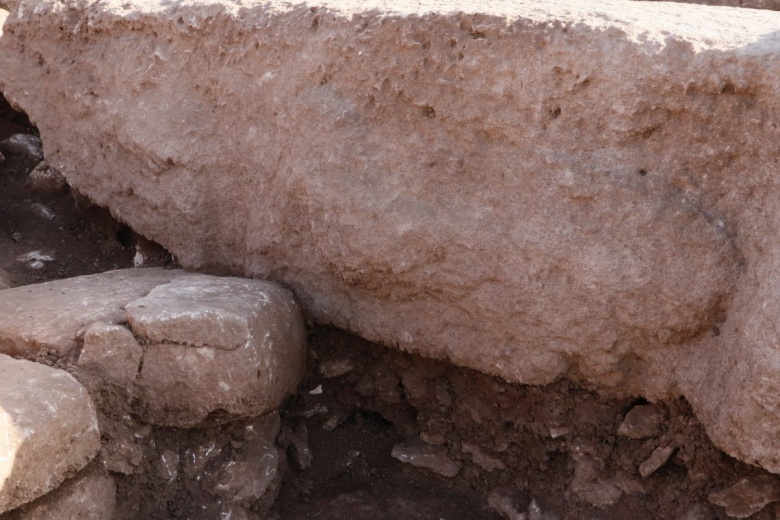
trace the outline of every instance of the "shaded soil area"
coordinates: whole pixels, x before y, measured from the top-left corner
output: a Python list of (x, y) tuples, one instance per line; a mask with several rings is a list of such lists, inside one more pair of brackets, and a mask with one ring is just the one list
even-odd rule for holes
[[(763, 470), (737, 462), (714, 447), (684, 400), (650, 405), (640, 399), (606, 399), (564, 380), (545, 387), (511, 385), (493, 377), (372, 344), (338, 329), (312, 326), (307, 378), (277, 418), (219, 423), (192, 431), (150, 427), (133, 419), (131, 409), (122, 407), (129, 397), (91, 388), (101, 414), (101, 427), (107, 447), (102, 460), (118, 479), (119, 519), (323, 520), (348, 519), (460, 520), (647, 519), (710, 520), (728, 518), (723, 507), (713, 504), (709, 497), (743, 478), (768, 477)], [(63, 184), (32, 182), (29, 175), (38, 161), (22, 154), (7, 153), (0, 167), (0, 267), (8, 272), (15, 286), (133, 266), (175, 266), (175, 261), (163, 248), (144, 239)], [(31, 124), (0, 98), (0, 142), (16, 133), (36, 134)], [(281, 477), (254, 471), (270, 457), (278, 457)], [(751, 519), (764, 520), (780, 518), (773, 504), (759, 507)], [(261, 500), (247, 484), (269, 486)], [(36, 263), (29, 256), (32, 251), (51, 259)], [(231, 505), (220, 502), (219, 497), (232, 497)], [(643, 413), (633, 426), (630, 418)]]

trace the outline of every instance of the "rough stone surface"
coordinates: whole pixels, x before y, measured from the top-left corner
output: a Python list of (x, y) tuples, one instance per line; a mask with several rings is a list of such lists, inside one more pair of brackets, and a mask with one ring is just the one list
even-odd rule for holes
[(658, 436), (663, 432), (663, 424), (666, 418), (665, 413), (663, 408), (659, 406), (650, 404), (652, 405), (641, 405), (633, 407), (628, 413), (618, 429), (618, 434), (634, 439), (641, 439)]
[(112, 520), (116, 504), (116, 484), (113, 477), (108, 474), (96, 464), (93, 464), (73, 478), (67, 481), (54, 491), (18, 509), (1, 516), (0, 520)]
[(454, 477), (459, 473), (462, 466), (461, 462), (451, 459), (445, 446), (433, 446), (425, 444), (421, 442), (407, 442), (394, 446), (391, 453), (392, 457), (404, 463), (427, 469), (435, 473), (448, 477)]
[(130, 330), (123, 326), (108, 324), (104, 322), (96, 322), (88, 327), (83, 337), (83, 344), (78, 362), (79, 366), (99, 373), (101, 377), (119, 386), (130, 387), (136, 379), (144, 352), (142, 347), (138, 343)]
[(194, 426), (215, 411), (246, 417), (261, 415), (280, 406), (284, 398), (295, 390), (304, 372), (306, 351), (306, 331), (301, 312), (291, 293), (277, 285), (261, 281), (188, 274), (153, 290), (148, 295), (127, 305), (127, 317), (134, 332), (151, 342), (145, 349), (143, 364), (138, 379), (144, 419), (153, 423), (168, 426)]
[(763, 475), (751, 478), (744, 478), (727, 489), (710, 494), (709, 499), (713, 504), (723, 507), (729, 516), (735, 518), (747, 518), (758, 512), (771, 503), (780, 500), (780, 481), (774, 476)]
[(780, 247), (776, 243), (780, 191), (775, 160), (780, 154), (780, 35), (780, 14), (770, 11), (614, 0), (409, 2), (331, 0), (318, 4), (199, 2), (13, 0), (0, 45), (0, 89), (39, 125), (48, 162), (64, 173), (71, 185), (173, 252), (185, 266), (267, 277), (292, 285), (314, 319), (355, 331), (362, 336), (525, 383), (546, 383), (564, 375), (606, 391), (658, 399), (685, 394), (715, 442), (732, 455), (780, 473), (780, 344)]
[(0, 512), (8, 511), (39, 497), (55, 488), (66, 478), (84, 467), (100, 450), (100, 435), (95, 409), (87, 391), (67, 372), (24, 360), (17, 360), (0, 354)]
[(96, 322), (119, 323), (125, 320), (124, 306), (130, 302), (145, 295), (153, 288), (183, 274), (181, 270), (146, 269), (128, 269), (14, 288), (5, 290), (0, 301), (0, 353), (24, 357), (31, 357), (43, 350), (52, 350), (62, 355), (76, 347), (80, 330)]

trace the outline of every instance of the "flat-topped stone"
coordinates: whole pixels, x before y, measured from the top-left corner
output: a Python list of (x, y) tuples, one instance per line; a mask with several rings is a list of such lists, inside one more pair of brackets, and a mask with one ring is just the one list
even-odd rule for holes
[[(780, 333), (780, 245), (777, 241), (780, 203), (776, 158), (780, 155), (780, 12), (623, 0), (451, 1), (330, 0), (313, 4), (216, 0), (202, 2), (13, 0), (0, 45), (0, 89), (39, 126), (48, 163), (62, 172), (74, 187), (168, 249), (186, 266), (278, 280), (293, 288), (314, 320), (346, 328), (367, 338), (491, 373), (512, 381), (537, 384), (568, 377), (605, 392), (657, 399), (685, 395), (715, 442), (731, 454), (780, 473), (780, 372), (776, 355)], [(215, 354), (239, 350), (245, 325), (225, 314), (212, 317), (202, 339)], [(174, 324), (148, 329), (153, 337), (178, 337)], [(161, 341), (154, 351), (194, 355), (179, 342), (166, 352)]]
[(67, 372), (24, 360), (19, 360), (0, 354), (0, 513), (13, 509), (53, 490), (67, 478), (82, 469), (100, 450), (100, 435), (95, 409), (86, 389)]
[(199, 275), (186, 275), (153, 290), (146, 296), (126, 306), (131, 329), (147, 343), (138, 382), (143, 419), (156, 424), (181, 427), (195, 426), (216, 411), (234, 417), (260, 416), (279, 407), (286, 396), (294, 392), (304, 373), (306, 356), (306, 332), (302, 314), (291, 292), (276, 284), (257, 280)]
[(125, 320), (124, 306), (135, 299), (145, 295), (153, 288), (183, 274), (182, 270), (146, 269), (127, 269), (13, 288), (4, 290), (0, 299), (0, 353), (23, 357), (32, 357), (42, 350), (51, 350), (64, 355), (76, 347), (79, 333), (85, 327), (97, 322), (119, 323)]

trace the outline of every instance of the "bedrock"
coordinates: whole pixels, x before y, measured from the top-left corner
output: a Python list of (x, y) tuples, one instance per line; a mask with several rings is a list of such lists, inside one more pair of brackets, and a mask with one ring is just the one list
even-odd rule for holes
[(71, 184), (141, 232), (171, 250), (186, 268), (274, 279), (294, 289), (313, 320), (346, 328), (367, 338), (490, 373), (515, 382), (539, 385), (566, 376), (607, 393), (663, 398), (686, 395), (714, 441), (731, 455), (780, 473), (780, 267), (778, 159), (780, 155), (780, 12), (611, 0), (398, 2), (346, 0), (294, 5), (239, 1), (13, 0), (0, 43), (0, 89), (39, 126), (48, 163), (60, 169)]

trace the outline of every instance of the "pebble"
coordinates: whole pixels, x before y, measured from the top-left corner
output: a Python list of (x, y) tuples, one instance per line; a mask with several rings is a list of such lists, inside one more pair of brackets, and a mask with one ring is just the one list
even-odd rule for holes
[(502, 470), (506, 468), (505, 464), (499, 459), (491, 456), (484, 452), (479, 446), (468, 443), (463, 443), (462, 448), (464, 452), (470, 454), (474, 463), (486, 471)]
[(40, 163), (44, 159), (44, 155), (42, 145), (40, 138), (34, 135), (26, 134), (14, 134), (4, 141), (0, 141), (0, 147), (10, 155), (17, 155), (25, 157)]
[(65, 178), (58, 170), (50, 166), (46, 161), (42, 161), (31, 171), (28, 177), (28, 181), (33, 190), (48, 192), (55, 192), (64, 190), (67, 186)]
[(40, 250), (36, 250), (19, 256), (15, 259), (19, 262), (26, 263), (31, 269), (38, 270), (43, 269), (47, 263), (53, 262), (55, 259), (53, 255), (43, 254)]
[(318, 369), (320, 374), (321, 375), (326, 378), (336, 378), (347, 374), (351, 372), (355, 369), (355, 364), (349, 359), (341, 359), (337, 360), (332, 360), (326, 361), (320, 364)]
[(714, 504), (724, 508), (728, 516), (735, 518), (747, 518), (758, 512), (769, 504), (780, 500), (780, 481), (776, 476), (768, 475), (762, 475), (754, 477), (743, 478), (727, 489), (710, 494), (708, 498)]
[(179, 469), (179, 463), (180, 459), (178, 454), (171, 450), (165, 450), (161, 456), (158, 465), (158, 475), (164, 480), (171, 482), (178, 477)]
[(639, 472), (642, 477), (647, 478), (668, 462), (668, 461), (676, 449), (672, 446), (668, 446), (664, 447), (658, 447), (652, 452), (651, 456), (640, 465)]
[(443, 446), (431, 446), (417, 440), (398, 444), (394, 446), (391, 453), (392, 457), (402, 462), (426, 469), (438, 474), (448, 477), (453, 477), (457, 475), (462, 467), (462, 463), (452, 460), (449, 456), (447, 449)]
[(643, 439), (657, 436), (661, 434), (663, 430), (663, 423), (665, 422), (666, 416), (664, 409), (658, 405), (650, 404), (636, 406), (630, 410), (621, 424), (618, 429), (618, 434), (633, 439)]

